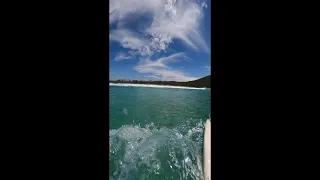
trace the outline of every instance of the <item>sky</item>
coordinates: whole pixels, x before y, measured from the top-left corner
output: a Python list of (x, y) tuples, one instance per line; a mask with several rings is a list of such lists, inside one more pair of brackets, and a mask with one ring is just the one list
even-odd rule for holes
[(205, 76), (210, 75), (210, 47), (211, 43), (210, 30), (211, 7), (210, 0), (110, 0), (109, 17), (109, 25), (110, 51), (109, 55), (110, 67), (110, 80), (122, 79), (133, 80), (150, 80), (173, 81), (191, 81)]

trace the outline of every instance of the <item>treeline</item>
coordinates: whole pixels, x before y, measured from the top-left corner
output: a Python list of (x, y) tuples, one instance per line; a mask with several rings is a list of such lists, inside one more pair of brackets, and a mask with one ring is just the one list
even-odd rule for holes
[(190, 87), (202, 87), (211, 88), (210, 76), (206, 76), (206, 77), (198, 79), (199, 80), (185, 82), (167, 81), (154, 81), (148, 80), (150, 81), (134, 80), (111, 80), (108, 82), (115, 83), (121, 83), (138, 84), (144, 84), (161, 85), (179, 86)]

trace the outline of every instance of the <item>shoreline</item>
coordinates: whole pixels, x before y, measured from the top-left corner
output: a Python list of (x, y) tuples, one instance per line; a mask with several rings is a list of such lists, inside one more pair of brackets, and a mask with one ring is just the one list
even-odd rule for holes
[(200, 88), (193, 87), (177, 86), (163, 85), (147, 84), (137, 84), (121, 83), (109, 83), (109, 86), (117, 86), (134, 87), (145, 87), (162, 88), (169, 88), (186, 89), (191, 89), (202, 90), (211, 89), (209, 88), (204, 88), (206, 87)]

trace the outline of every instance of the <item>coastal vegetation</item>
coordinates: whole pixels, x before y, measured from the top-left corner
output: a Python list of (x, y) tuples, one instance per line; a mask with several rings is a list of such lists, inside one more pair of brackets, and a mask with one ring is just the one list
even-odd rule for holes
[(136, 80), (109, 80), (110, 83), (120, 83), (137, 84), (142, 84), (159, 85), (163, 85), (178, 86), (193, 87), (204, 88), (202, 87), (211, 88), (211, 75), (192, 81), (183, 82), (169, 81), (154, 81), (148, 80), (150, 81)]

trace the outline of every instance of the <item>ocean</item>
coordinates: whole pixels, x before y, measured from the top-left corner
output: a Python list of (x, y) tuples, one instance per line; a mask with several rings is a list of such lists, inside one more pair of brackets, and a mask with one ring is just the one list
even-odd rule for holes
[(211, 94), (210, 89), (195, 89), (155, 87), (117, 86), (110, 84), (110, 103), (109, 158), (109, 173), (110, 179), (117, 180), (150, 180), (180, 179), (186, 180), (203, 179), (203, 146), (204, 124), (206, 120), (210, 118), (210, 108)]

